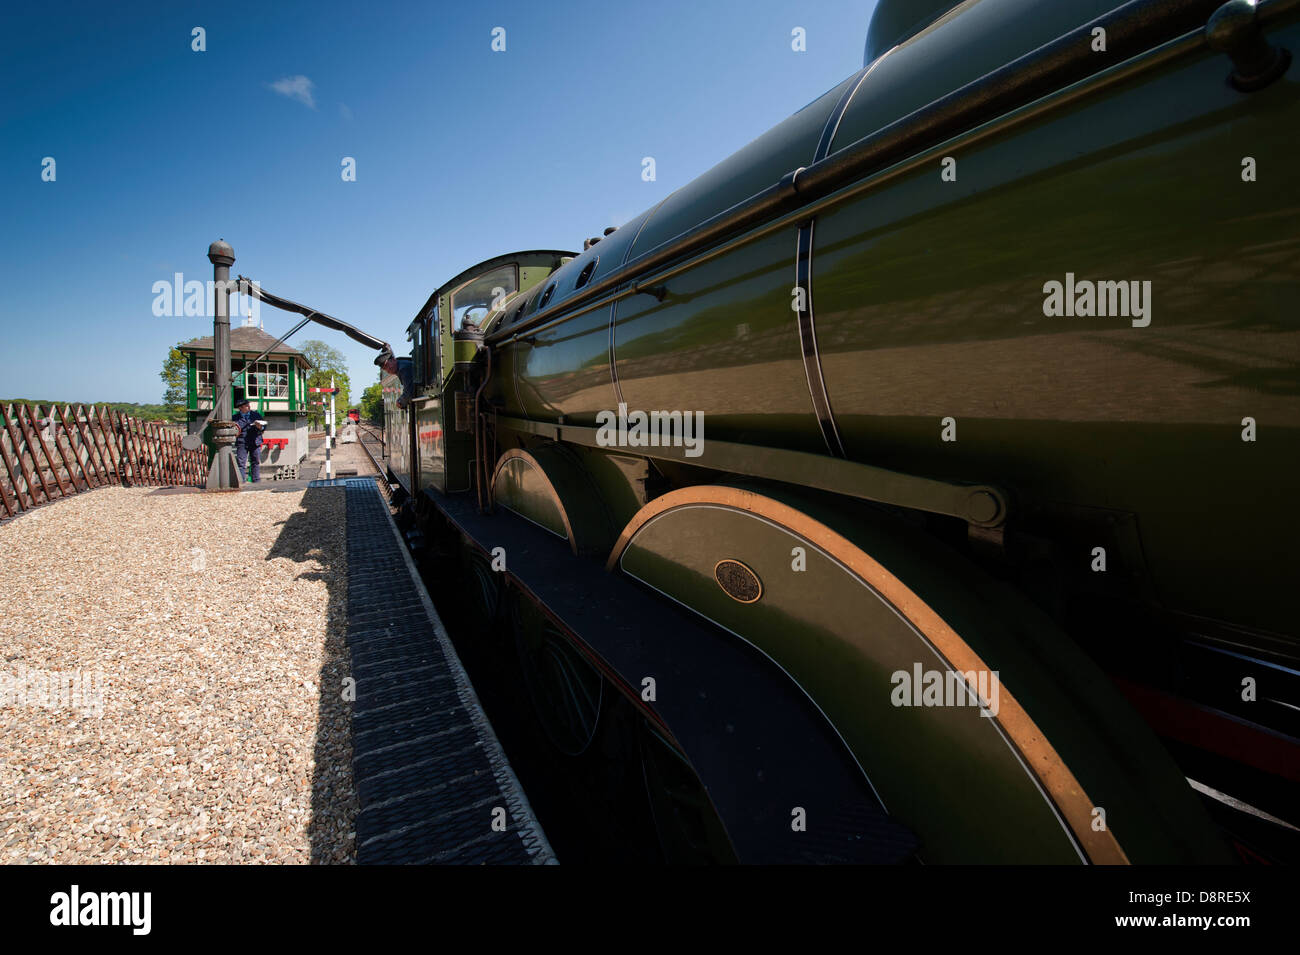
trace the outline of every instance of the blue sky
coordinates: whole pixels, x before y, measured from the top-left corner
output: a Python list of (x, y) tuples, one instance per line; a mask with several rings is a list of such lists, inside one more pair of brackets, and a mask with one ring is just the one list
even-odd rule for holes
[[(433, 288), (475, 262), (516, 248), (581, 248), (583, 238), (626, 221), (733, 152), (859, 68), (873, 0), (661, 0), (575, 3), (66, 3), (7, 4), (0, 18), (0, 271), (5, 291), (0, 309), (0, 397), (155, 402), (162, 399), (158, 371), (169, 345), (212, 331), (207, 318), (154, 317), (152, 284), (181, 272), (187, 280), (212, 278), (205, 250), (219, 236), (235, 247), (235, 268), (276, 293), (333, 314), (404, 348), (406, 326)], [(323, 339), (347, 355), (355, 388), (376, 380), (371, 353), (337, 333), (307, 327), (291, 340)], [(265, 329), (279, 336), (295, 317), (263, 307)], [(206, 28), (206, 53), (190, 49), (194, 26)], [(357, 181), (342, 182), (340, 163), (355, 157)], [(492, 29), (506, 28), (506, 52), (492, 52)], [(645, 155), (656, 158), (656, 182), (640, 178)], [(806, 30), (807, 52), (791, 50), (793, 28)], [(55, 158), (57, 180), (41, 181), (42, 159)]]

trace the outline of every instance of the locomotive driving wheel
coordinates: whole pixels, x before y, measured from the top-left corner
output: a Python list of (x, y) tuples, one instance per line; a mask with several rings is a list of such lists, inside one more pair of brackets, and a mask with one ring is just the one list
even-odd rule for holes
[(551, 744), (567, 756), (580, 756), (590, 748), (599, 724), (604, 696), (604, 678), (553, 622), (526, 596), (516, 592), (510, 603), (512, 628), (524, 683), (541, 727)]
[(501, 598), (501, 574), (492, 569), (490, 558), (466, 542), (461, 545), (460, 564), (466, 587), (466, 609), (470, 616), (472, 625), (478, 633), (487, 633), (495, 623)]
[(641, 720), (639, 736), (640, 757), (646, 793), (661, 851), (667, 864), (699, 865), (708, 864), (735, 864), (737, 860), (729, 839), (704, 786), (684, 756), (645, 720)]

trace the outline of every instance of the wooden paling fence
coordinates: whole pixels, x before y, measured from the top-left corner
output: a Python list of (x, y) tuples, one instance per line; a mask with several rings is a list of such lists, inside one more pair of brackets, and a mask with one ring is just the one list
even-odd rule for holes
[(160, 424), (141, 421), (110, 409), (91, 406), (0, 404), (0, 456), (4, 468), (0, 472), (0, 518), (6, 518), (51, 501), (110, 484), (129, 486), (150, 485), (202, 486), (206, 481), (207, 453), (203, 447), (192, 452), (181, 447), (182, 434)]

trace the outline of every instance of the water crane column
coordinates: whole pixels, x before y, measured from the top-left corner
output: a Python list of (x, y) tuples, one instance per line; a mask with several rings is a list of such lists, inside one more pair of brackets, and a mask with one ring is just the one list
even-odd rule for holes
[(234, 443), (238, 434), (238, 428), (232, 420), (230, 329), (228, 305), (230, 267), (236, 261), (232, 247), (220, 239), (209, 246), (208, 257), (214, 268), (214, 372), (212, 437), (214, 452), (209, 468), (206, 486), (208, 490), (237, 490), (241, 484), (234, 452)]

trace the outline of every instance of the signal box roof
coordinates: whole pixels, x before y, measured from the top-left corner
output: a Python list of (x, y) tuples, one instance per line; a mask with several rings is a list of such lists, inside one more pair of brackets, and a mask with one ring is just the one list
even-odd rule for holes
[[(259, 328), (252, 326), (240, 326), (230, 329), (231, 351), (259, 354), (276, 344), (277, 339)], [(193, 339), (178, 346), (182, 352), (212, 352), (214, 348), (214, 337), (209, 335)], [(282, 343), (272, 351), (270, 355), (294, 355), (305, 367), (312, 367), (310, 360), (300, 351), (285, 343)]]

